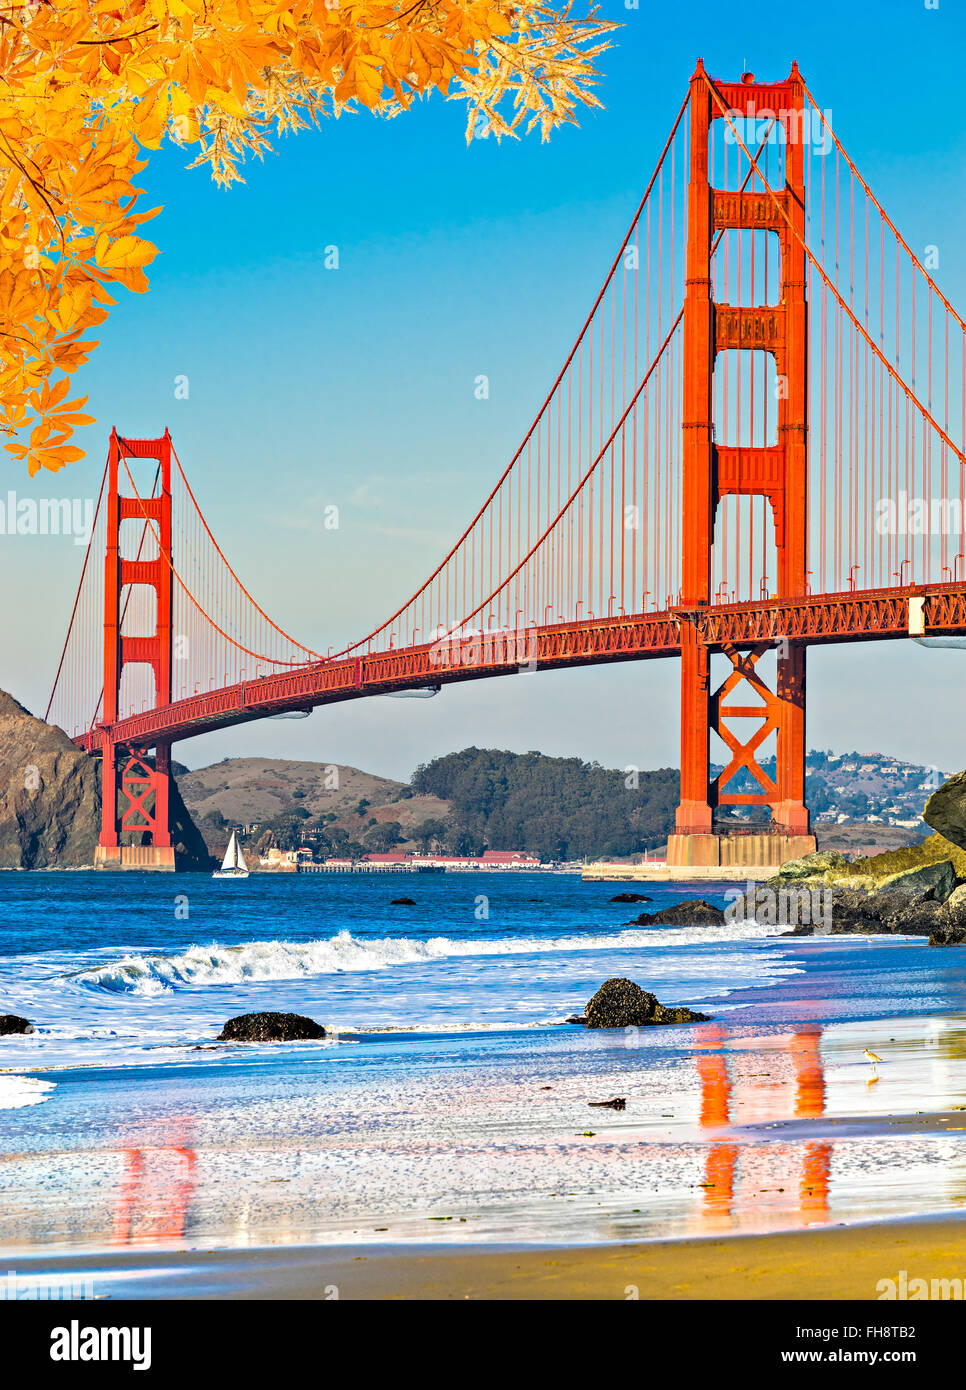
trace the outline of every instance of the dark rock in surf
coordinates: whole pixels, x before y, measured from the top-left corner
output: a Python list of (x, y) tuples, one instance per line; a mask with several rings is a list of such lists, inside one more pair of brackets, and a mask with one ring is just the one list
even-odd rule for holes
[(588, 1106), (599, 1108), (610, 1108), (616, 1111), (624, 1111), (626, 1108), (626, 1099), (621, 1097), (615, 1097), (609, 1100), (598, 1102), (588, 1102)]
[(6, 1035), (29, 1034), (35, 1031), (33, 1025), (25, 1018), (10, 1014), (0, 1014), (0, 1035)]
[(397, 906), (411, 906), (416, 905), (413, 899), (406, 897), (402, 897), (390, 900), (390, 905)]
[(575, 1025), (586, 1025), (587, 1021), (586, 1016), (582, 1015), (574, 1015), (564, 1020), (564, 1024)]
[(647, 903), (652, 901), (651, 897), (639, 893), (631, 892), (623, 892), (609, 899), (611, 903)]
[(216, 1041), (268, 1042), (273, 1041), (315, 1040), (326, 1037), (326, 1029), (311, 1019), (294, 1013), (256, 1012), (228, 1019)]
[(955, 946), (966, 945), (966, 927), (957, 926), (939, 925), (928, 939), (929, 946)]
[(591, 1029), (614, 1028), (708, 1021), (708, 1016), (683, 1007), (672, 1007), (661, 1004), (653, 994), (642, 990), (638, 985), (624, 978), (612, 978), (605, 982), (588, 1003), (586, 1011), (586, 1026)]
[(650, 914), (642, 914), (628, 925), (684, 925), (699, 926), (724, 924), (724, 911), (704, 900), (688, 900)]

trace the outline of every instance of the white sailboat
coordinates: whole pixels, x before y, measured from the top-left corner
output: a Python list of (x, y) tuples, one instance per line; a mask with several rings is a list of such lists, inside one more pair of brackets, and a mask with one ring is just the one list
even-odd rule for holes
[(214, 871), (212, 878), (245, 878), (250, 874), (237, 839), (237, 834), (233, 830), (220, 870)]

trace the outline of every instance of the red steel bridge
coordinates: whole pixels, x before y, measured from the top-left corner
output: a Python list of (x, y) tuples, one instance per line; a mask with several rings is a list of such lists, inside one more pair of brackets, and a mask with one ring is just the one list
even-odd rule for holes
[[(462, 535), (421, 586), (380, 625), (335, 655), (304, 646), (264, 612), (224, 555), (197, 503), (170, 436), (145, 440), (112, 435), (96, 518), (47, 714), (104, 763), (100, 864), (173, 866), (168, 810), (171, 743), (233, 724), (339, 701), (514, 673), (671, 656), (681, 661), (681, 800), (668, 857), (679, 865), (738, 862), (737, 838), (720, 834), (722, 809), (745, 804), (771, 808), (770, 838), (754, 852), (776, 859), (812, 846), (804, 794), (806, 655), (810, 644), (966, 633), (966, 559), (963, 532), (966, 424), (966, 324), (931, 277), (932, 248), (912, 250), (871, 191), (796, 68), (782, 82), (716, 81), (700, 63), (599, 294), (522, 442)], [(712, 734), (722, 741), (725, 769), (713, 776)], [(774, 775), (761, 766), (774, 745)]]

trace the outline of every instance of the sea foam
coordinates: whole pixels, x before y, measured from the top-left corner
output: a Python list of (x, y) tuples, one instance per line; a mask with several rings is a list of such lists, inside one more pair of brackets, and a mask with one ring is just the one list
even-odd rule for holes
[(476, 940), (456, 940), (441, 936), (424, 940), (388, 937), (366, 940), (342, 931), (330, 938), (305, 942), (255, 941), (231, 946), (192, 946), (182, 952), (167, 954), (134, 954), (80, 973), (73, 978), (89, 989), (151, 996), (178, 988), (292, 979), (348, 972), (370, 971), (457, 957), (502, 956), (642, 948), (650, 949), (762, 939), (778, 935), (785, 927), (744, 922), (714, 926), (618, 931), (612, 933), (551, 938), (515, 938)]
[(0, 1074), (0, 1110), (19, 1108), (39, 1103), (47, 1099), (50, 1092), (54, 1090), (56, 1083), (32, 1077), (6, 1074)]

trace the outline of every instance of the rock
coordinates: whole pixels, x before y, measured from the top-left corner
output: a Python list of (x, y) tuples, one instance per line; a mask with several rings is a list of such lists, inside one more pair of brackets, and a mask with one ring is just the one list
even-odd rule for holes
[(30, 1034), (35, 1031), (33, 1025), (25, 1018), (11, 1014), (1, 1014), (0, 1019), (0, 1035)]
[(396, 905), (411, 906), (416, 905), (413, 899), (406, 897), (402, 897), (390, 900), (390, 905)]
[(881, 919), (884, 925), (890, 933), (902, 935), (918, 935), (931, 936), (941, 923), (941, 914), (942, 904), (929, 900), (908, 904), (898, 911)]
[(639, 893), (631, 892), (623, 892), (609, 899), (611, 903), (646, 903), (652, 901), (651, 897)]
[(577, 1025), (587, 1025), (587, 1019), (585, 1015), (574, 1015), (564, 1020), (564, 1024)]
[(961, 883), (953, 891), (942, 905), (940, 918), (944, 925), (950, 928), (957, 927), (966, 927), (966, 883)]
[(826, 879), (837, 888), (868, 892), (876, 887), (876, 881), (874, 877), (868, 874), (850, 873), (842, 876)]
[[(919, 935), (930, 936), (941, 926), (949, 924), (944, 917), (945, 905), (929, 897), (928, 891), (891, 893), (888, 888), (871, 893), (858, 890), (836, 888), (832, 890), (832, 914), (831, 934), (886, 935)], [(818, 935), (815, 925), (801, 924), (794, 928), (790, 935)]]
[(598, 1102), (588, 1102), (588, 1106), (599, 1108), (611, 1108), (617, 1111), (624, 1111), (626, 1108), (626, 1098), (615, 1097), (609, 1100)]
[(958, 879), (966, 879), (966, 851), (934, 832), (917, 845), (888, 851), (866, 858), (855, 859), (844, 871), (829, 871), (827, 877), (834, 882), (846, 882), (849, 876), (866, 876), (872, 880), (871, 886), (877, 886), (886, 879), (896, 874), (946, 860), (951, 862)]
[(928, 798), (923, 814), (923, 820), (947, 840), (961, 848), (966, 848), (966, 771), (961, 771), (951, 777)]
[(687, 925), (698, 926), (722, 924), (725, 920), (723, 910), (703, 900), (687, 900), (649, 915), (643, 914), (626, 925)]
[(586, 1011), (586, 1026), (591, 1029), (642, 1026), (670, 1023), (707, 1021), (708, 1016), (683, 1008), (662, 1005), (653, 994), (642, 990), (638, 985), (624, 978), (613, 978), (606, 981), (588, 1003)]
[[(65, 732), (34, 717), (7, 693), (0, 691), (0, 868), (35, 869), (92, 867), (101, 825), (101, 762), (76, 748)], [(179, 868), (211, 868), (212, 860), (172, 781), (170, 808), (172, 839)], [(125, 832), (121, 842), (140, 844), (144, 836), (139, 832)]]
[(938, 925), (928, 941), (929, 946), (956, 946), (966, 944), (966, 926)]
[(228, 1019), (216, 1041), (244, 1041), (251, 1042), (309, 1040), (325, 1038), (326, 1030), (310, 1018), (292, 1013), (256, 1012)]
[(885, 895), (893, 899), (900, 895), (908, 900), (924, 898), (942, 902), (948, 898), (957, 886), (957, 878), (951, 860), (941, 860), (921, 867), (888, 875), (879, 881), (874, 897), (878, 899)]
[(830, 870), (840, 870), (848, 868), (849, 862), (840, 852), (832, 850), (812, 853), (794, 860), (787, 861), (781, 865), (776, 878), (783, 880), (815, 877), (822, 878)]

